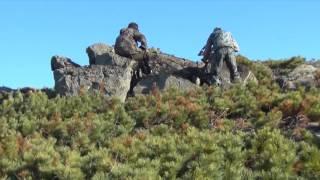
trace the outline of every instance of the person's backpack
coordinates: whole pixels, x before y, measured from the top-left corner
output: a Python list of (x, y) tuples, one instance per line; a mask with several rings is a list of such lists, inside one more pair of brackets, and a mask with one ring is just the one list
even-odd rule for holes
[(237, 43), (233, 38), (230, 32), (220, 31), (215, 35), (215, 42), (214, 46), (217, 48), (226, 47), (230, 47), (234, 49), (235, 51), (239, 51), (240, 49)]

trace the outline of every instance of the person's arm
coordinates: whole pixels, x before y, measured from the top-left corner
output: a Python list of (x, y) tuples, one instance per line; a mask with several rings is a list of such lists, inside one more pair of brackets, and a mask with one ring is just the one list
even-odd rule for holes
[(125, 31), (127, 29), (124, 28), (120, 30), (120, 35), (122, 35)]
[(240, 50), (239, 46), (236, 40), (232, 37), (233, 43), (233, 49), (236, 51), (234, 52), (239, 52)]
[(134, 34), (134, 39), (139, 42), (141, 43), (141, 48), (146, 50), (148, 48), (147, 43), (147, 41), (144, 35), (138, 31), (135, 31)]
[(209, 57), (212, 50), (212, 41), (213, 37), (212, 34), (211, 34), (208, 39), (206, 44), (204, 48), (203, 56), (203, 60), (207, 60)]

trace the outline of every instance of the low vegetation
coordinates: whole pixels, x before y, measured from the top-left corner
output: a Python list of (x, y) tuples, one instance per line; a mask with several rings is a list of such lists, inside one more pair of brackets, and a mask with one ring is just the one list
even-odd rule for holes
[(124, 104), (114, 99), (108, 99), (97, 94), (85, 94), (75, 97), (62, 97), (48, 98), (46, 94), (40, 92), (23, 94), (19, 92), (2, 96), (0, 107), (0, 179), (7, 179), (320, 179), (320, 141), (306, 128), (309, 122), (320, 123), (320, 89), (311, 89), (284, 92), (271, 80), (270, 71), (275, 65), (270, 62), (268, 67), (261, 63), (253, 63), (242, 57), (238, 57), (238, 63), (247, 63), (255, 72), (260, 84), (251, 83), (246, 86), (235, 85), (227, 89), (208, 87), (188, 92), (181, 92), (175, 89), (160, 93), (156, 88), (149, 95), (130, 98)]

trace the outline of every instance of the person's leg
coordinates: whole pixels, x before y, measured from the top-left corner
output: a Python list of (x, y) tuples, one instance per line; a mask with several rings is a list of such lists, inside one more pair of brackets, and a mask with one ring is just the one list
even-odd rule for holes
[(216, 74), (214, 75), (219, 76), (224, 62), (223, 60), (225, 59), (225, 54), (224, 49), (221, 49), (216, 52), (214, 58), (215, 56), (214, 64), (215, 62), (214, 66), (214, 70)]
[(225, 60), (226, 60), (226, 64), (229, 70), (230, 74), (230, 78), (232, 82), (238, 82), (240, 81), (240, 77), (239, 73), (237, 69), (236, 58), (234, 54), (232, 49), (230, 48), (229, 48), (226, 53)]
[(136, 52), (132, 54), (131, 53), (131, 58), (139, 62), (144, 60), (146, 56), (145, 53), (146, 52), (141, 51), (137, 51), (139, 52)]
[(137, 61), (139, 65), (138, 64), (138, 69), (142, 69), (140, 70), (145, 74), (149, 74), (151, 73), (151, 69), (149, 65), (149, 56), (147, 52), (143, 51), (138, 51), (140, 52), (137, 52), (131, 55), (132, 59), (136, 60)]
[(225, 57), (224, 52), (223, 54), (223, 49), (220, 49), (216, 51), (212, 57), (212, 58), (209, 63), (211, 63), (210, 80), (211, 84), (220, 84), (219, 76), (223, 65), (223, 60)]

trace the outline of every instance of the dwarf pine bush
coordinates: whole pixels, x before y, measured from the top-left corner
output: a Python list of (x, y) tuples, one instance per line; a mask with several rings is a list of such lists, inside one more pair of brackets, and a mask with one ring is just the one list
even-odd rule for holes
[(237, 85), (224, 89), (213, 87), (208, 87), (188, 92), (181, 92), (175, 89), (171, 89), (165, 92), (154, 91), (149, 95), (130, 98), (124, 103), (95, 94), (85, 94), (75, 97), (61, 97), (49, 98), (43, 93), (38, 92), (27, 94), (15, 93), (1, 96), (0, 102), (0, 179), (319, 179), (320, 163), (319, 141), (303, 124), (307, 121), (319, 122), (320, 112), (319, 113), (320, 89), (313, 89), (284, 92), (274, 85), (268, 77), (262, 77), (269, 72), (264, 66), (253, 64), (250, 65), (261, 69), (261, 74), (259, 84), (249, 84), (245, 87)]

